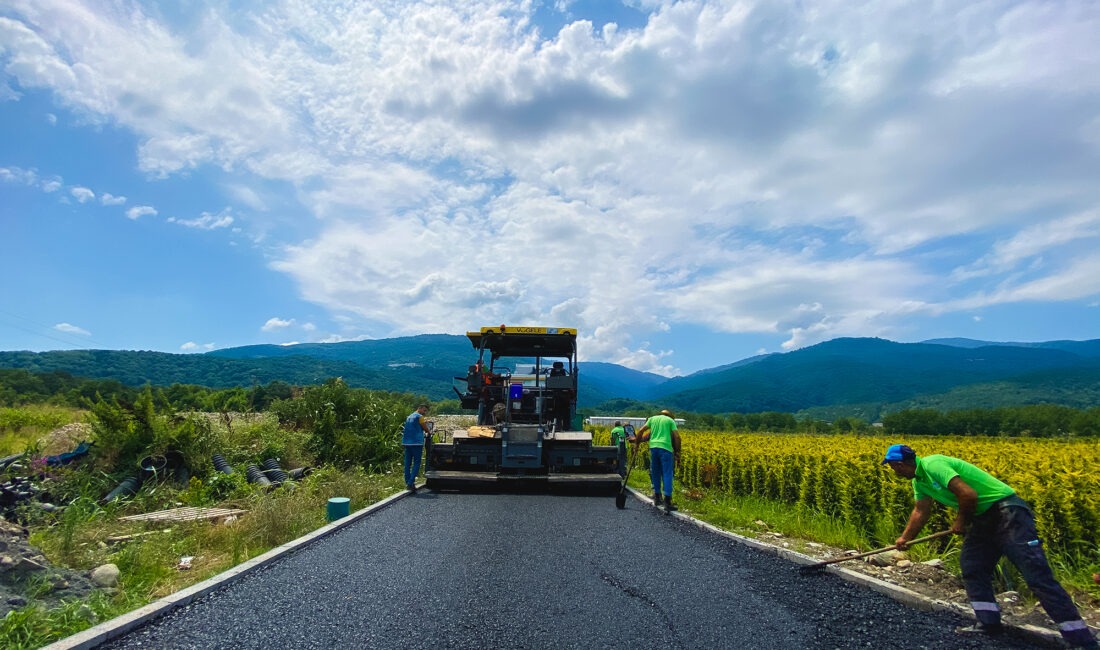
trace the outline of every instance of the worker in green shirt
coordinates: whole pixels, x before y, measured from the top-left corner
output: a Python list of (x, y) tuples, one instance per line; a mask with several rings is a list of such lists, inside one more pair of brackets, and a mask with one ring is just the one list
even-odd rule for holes
[(1033, 514), (1028, 504), (1010, 487), (976, 466), (959, 459), (943, 455), (917, 456), (914, 450), (902, 443), (889, 446), (883, 462), (899, 476), (912, 481), (915, 504), (904, 530), (895, 543), (900, 550), (917, 536), (929, 518), (934, 501), (956, 509), (956, 517), (950, 529), (954, 534), (965, 536), (959, 559), (964, 584), (977, 620), (975, 625), (959, 628), (957, 632), (995, 634), (1003, 632), (999, 607), (993, 589), (994, 570), (1001, 557), (1006, 556), (1017, 568), (1070, 647), (1100, 649), (1069, 595), (1054, 577), (1037, 534)]
[(621, 421), (615, 421), (614, 425), (610, 432), (611, 442), (612, 445), (617, 446), (626, 440), (626, 432), (622, 425)]
[(649, 417), (634, 439), (636, 445), (648, 441), (650, 454), (650, 475), (654, 492), (653, 501), (655, 506), (659, 507), (663, 504), (667, 515), (677, 509), (672, 503), (674, 465), (678, 466), (680, 462), (681, 442), (676, 423), (670, 411), (662, 410), (659, 414)]
[[(619, 474), (624, 478), (627, 476), (628, 470), (626, 459), (626, 450), (625, 443), (633, 441), (635, 437), (635, 431), (633, 425), (628, 424), (623, 426), (621, 421), (616, 421), (613, 428), (610, 433), (611, 440), (611, 444), (619, 448)], [(635, 447), (635, 454), (638, 452)]]

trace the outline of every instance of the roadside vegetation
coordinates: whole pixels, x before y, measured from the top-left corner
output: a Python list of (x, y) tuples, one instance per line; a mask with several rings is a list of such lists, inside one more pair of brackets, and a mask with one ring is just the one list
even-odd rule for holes
[[(0, 648), (37, 648), (206, 579), (324, 525), (328, 498), (348, 496), (354, 511), (398, 492), (404, 485), (397, 465), (400, 423), (423, 397), (351, 388), (338, 379), (306, 388), (258, 387), (252, 391), (168, 390), (146, 388), (129, 395), (92, 398), (85, 408), (37, 404), (0, 408), (0, 455), (26, 454), (0, 472), (0, 480), (27, 474), (44, 490), (37, 498), (7, 505), (5, 517), (30, 531), (28, 543), (43, 554), (53, 568), (84, 573), (110, 563), (119, 567), (118, 584), (74, 598), (65, 598), (60, 575), (40, 571), (10, 585), (27, 604), (10, 609), (0, 621)], [(126, 478), (142, 476), (141, 460), (168, 455), (180, 458), (187, 472), (145, 477), (137, 493), (105, 503), (103, 498)], [(192, 521), (123, 521), (122, 517), (182, 507), (202, 507), (244, 511), (242, 515)], [(272, 489), (247, 482), (245, 467), (275, 458), (283, 469), (304, 468), (303, 478)], [(51, 439), (50, 432), (75, 423), (93, 445), (87, 455), (60, 466), (44, 463), (44, 457), (76, 446), (79, 439)], [(274, 396), (261, 412), (231, 411), (227, 408), (255, 403), (259, 392)], [(232, 475), (216, 471), (211, 458), (220, 453), (233, 469)], [(221, 408), (211, 411), (190, 410), (198, 399)]]

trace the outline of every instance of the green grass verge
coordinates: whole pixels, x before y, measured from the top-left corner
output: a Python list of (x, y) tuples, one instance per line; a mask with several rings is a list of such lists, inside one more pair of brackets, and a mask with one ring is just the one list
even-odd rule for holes
[[(16, 649), (41, 647), (137, 608), (213, 576), (327, 524), (326, 503), (333, 496), (349, 497), (354, 512), (404, 489), (399, 471), (371, 475), (361, 470), (342, 471), (324, 467), (297, 484), (293, 490), (283, 488), (269, 492), (247, 487), (230, 501), (194, 504), (248, 510), (233, 522), (122, 522), (120, 516), (174, 507), (192, 497), (195, 486), (179, 492), (167, 488), (119, 506), (100, 507), (87, 499), (71, 504), (53, 525), (36, 530), (29, 539), (53, 564), (83, 571), (112, 562), (120, 568), (120, 583), (113, 593), (97, 592), (84, 599), (63, 602), (59, 607), (46, 608), (35, 602), (10, 612), (0, 622), (0, 647)], [(192, 569), (184, 571), (177, 569), (181, 557), (193, 556)], [(122, 543), (108, 542), (111, 537), (133, 536)]]

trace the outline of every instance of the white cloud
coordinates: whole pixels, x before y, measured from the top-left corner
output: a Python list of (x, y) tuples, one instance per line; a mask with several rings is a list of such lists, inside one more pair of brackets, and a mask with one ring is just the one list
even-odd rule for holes
[(77, 186), (70, 189), (70, 194), (80, 203), (85, 203), (95, 200), (95, 193), (91, 190), (84, 187)]
[[(650, 335), (684, 322), (719, 332), (773, 334), (786, 350), (840, 335), (889, 335), (915, 313), (935, 315), (1016, 301), (1093, 300), (1100, 168), (1099, 12), (1089, 3), (852, 4), (836, 2), (632, 3), (652, 13), (644, 29), (610, 29), (576, 20), (557, 33), (536, 32), (532, 4), (485, 1), (354, 4), (338, 9), (294, 2), (271, 3), (259, 14), (208, 6), (185, 26), (172, 24), (151, 9), (49, 0), (16, 0), (0, 25), (6, 72), (15, 87), (48, 89), (60, 104), (93, 123), (111, 123), (136, 135), (140, 169), (157, 177), (220, 170), (228, 196), (255, 212), (245, 220), (228, 211), (170, 222), (196, 228), (241, 227), (273, 254), (272, 267), (294, 279), (303, 297), (354, 322), (338, 338), (460, 330), (484, 322), (550, 322), (582, 328), (586, 353), (665, 373), (676, 371), (669, 350), (654, 349)], [(265, 189), (289, 184), (301, 205), (286, 209)], [(134, 206), (126, 215), (157, 214), (150, 206)], [(288, 327), (293, 321), (269, 320), (264, 331)], [(570, 15), (583, 15), (583, 5), (562, 3)]]
[(214, 349), (215, 345), (211, 343), (200, 344), (192, 341), (189, 341), (179, 346), (180, 351), (185, 352), (209, 351)]
[(63, 333), (80, 335), (83, 336), (91, 336), (90, 332), (80, 327), (64, 322), (53, 325), (53, 329)]
[(239, 202), (257, 211), (266, 211), (268, 208), (267, 202), (257, 191), (250, 187), (239, 184), (233, 184), (226, 188), (232, 196)]
[(13, 183), (23, 185), (34, 185), (37, 181), (37, 174), (32, 170), (28, 170), (17, 167), (0, 167), (0, 180), (9, 183)]
[(136, 220), (144, 216), (154, 216), (158, 214), (157, 210), (151, 206), (143, 205), (133, 206), (126, 211), (126, 215), (129, 219)]
[(289, 327), (295, 324), (295, 319), (284, 320), (276, 317), (272, 317), (261, 327), (261, 331), (270, 332)]
[(109, 193), (103, 193), (100, 197), (101, 204), (105, 206), (113, 206), (125, 204), (127, 200), (125, 196), (116, 196)]
[(228, 214), (226, 210), (219, 214), (212, 214), (207, 212), (203, 212), (200, 217), (189, 220), (171, 217), (166, 220), (171, 223), (175, 223), (183, 226), (205, 230), (211, 230), (228, 227), (234, 222), (233, 217)]

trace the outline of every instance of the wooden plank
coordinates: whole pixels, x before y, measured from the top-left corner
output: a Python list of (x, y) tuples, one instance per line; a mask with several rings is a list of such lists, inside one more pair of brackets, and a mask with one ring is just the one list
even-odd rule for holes
[(213, 519), (243, 514), (247, 512), (246, 510), (213, 508), (185, 507), (123, 517), (119, 520), (128, 521), (159, 521), (163, 520), (178, 521), (187, 521), (203, 519)]

